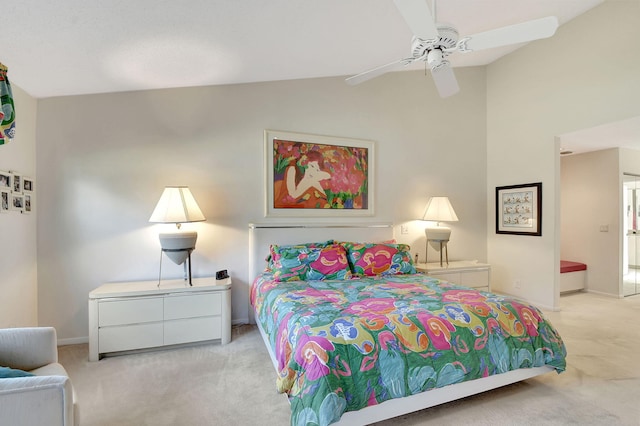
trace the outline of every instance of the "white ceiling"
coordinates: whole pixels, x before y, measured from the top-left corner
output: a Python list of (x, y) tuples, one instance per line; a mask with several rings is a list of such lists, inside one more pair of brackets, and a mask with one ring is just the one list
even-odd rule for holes
[(568, 151), (574, 154), (600, 150), (615, 147), (626, 148), (640, 150), (640, 117), (635, 117), (620, 121), (580, 130), (560, 135), (561, 152)]
[[(412, 33), (391, 0), (35, 0), (0, 0), (2, 4), (2, 44), (0, 59), (8, 68), (10, 80), (36, 98), (71, 95), (176, 87), (226, 84), (350, 75), (409, 56)], [(462, 36), (550, 15), (556, 15), (562, 24), (604, 1), (602, 0), (450, 0), (437, 2), (437, 21), (454, 23)], [(513, 50), (516, 46), (452, 56), (452, 66), (484, 65)]]
[[(352, 75), (409, 56), (412, 33), (391, 0), (29, 0), (0, 0), (2, 13), (0, 61), (8, 67), (10, 81), (36, 98), (124, 91)], [(551, 15), (557, 16), (561, 25), (605, 1), (603, 0), (441, 0), (437, 4), (437, 20), (454, 24), (462, 36)], [(454, 67), (485, 65), (520, 47), (516, 45), (486, 51), (452, 55), (450, 59)], [(579, 152), (596, 149), (597, 143), (605, 143), (596, 133), (575, 133), (563, 136), (563, 147)], [(630, 144), (640, 144), (640, 125), (623, 126), (606, 130), (608, 142), (616, 128), (622, 129), (619, 137), (612, 138)]]

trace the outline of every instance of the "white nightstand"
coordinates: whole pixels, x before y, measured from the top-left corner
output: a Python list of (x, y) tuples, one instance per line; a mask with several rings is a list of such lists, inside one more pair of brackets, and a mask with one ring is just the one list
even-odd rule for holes
[(415, 265), (417, 271), (436, 278), (448, 281), (453, 283), (486, 291), (490, 291), (490, 264), (480, 263), (476, 261), (451, 261), (448, 265), (444, 262), (442, 267), (439, 263), (419, 263)]
[(184, 280), (163, 280), (158, 288), (158, 281), (141, 281), (112, 283), (104, 284), (89, 293), (89, 361), (99, 361), (101, 354), (219, 339), (223, 345), (231, 340), (231, 278), (218, 281), (213, 277), (193, 278), (193, 286), (189, 286)]

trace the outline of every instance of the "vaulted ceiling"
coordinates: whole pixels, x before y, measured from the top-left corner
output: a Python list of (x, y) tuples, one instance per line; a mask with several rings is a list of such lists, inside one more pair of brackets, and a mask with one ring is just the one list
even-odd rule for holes
[[(2, 43), (0, 61), (9, 67), (10, 80), (36, 98), (84, 94), (164, 88), (227, 84), (350, 75), (409, 56), (412, 33), (392, 0), (55, 0), (19, 0), (5, 3), (2, 7)], [(436, 4), (436, 21), (454, 24), (462, 36), (551, 15), (558, 16), (561, 25), (602, 2), (602, 0), (442, 0)], [(485, 65), (521, 46), (513, 46), (451, 56), (453, 67)], [(424, 0), (432, 7), (432, 0)]]

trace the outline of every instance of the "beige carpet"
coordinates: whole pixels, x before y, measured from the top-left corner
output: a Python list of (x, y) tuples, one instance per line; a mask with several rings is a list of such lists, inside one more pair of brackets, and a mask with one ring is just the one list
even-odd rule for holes
[[(95, 363), (88, 362), (88, 345), (75, 345), (60, 347), (60, 362), (68, 369), (79, 399), (82, 426), (161, 425), (289, 425), (289, 407), (285, 397), (275, 392), (275, 373), (257, 329), (252, 326), (240, 326), (233, 329), (232, 342), (224, 347), (216, 343), (169, 350), (139, 353), (107, 358)], [(561, 297), (562, 312), (546, 312), (547, 316), (560, 332), (568, 348), (568, 369), (561, 375), (553, 373), (475, 396), (379, 423), (384, 426), (399, 425), (640, 425), (640, 300), (640, 296), (617, 299), (582, 293)]]

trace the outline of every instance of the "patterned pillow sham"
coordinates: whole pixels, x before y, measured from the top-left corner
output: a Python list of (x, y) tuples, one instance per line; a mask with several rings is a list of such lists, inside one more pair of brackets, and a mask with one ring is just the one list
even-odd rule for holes
[(274, 246), (273, 265), (272, 269), (275, 281), (321, 280), (340, 279), (350, 279), (352, 275), (351, 271), (348, 265), (346, 250), (341, 244), (331, 244), (323, 247), (289, 246)]
[(269, 272), (273, 270), (274, 262), (274, 255), (276, 249), (286, 249), (317, 248), (321, 248), (332, 244), (335, 242), (332, 240), (328, 240), (323, 242), (315, 242), (303, 243), (291, 245), (270, 245), (269, 249), (269, 253), (264, 260), (268, 263), (266, 268)]
[(412, 260), (409, 245), (402, 244), (364, 243), (362, 244), (352, 244), (348, 246), (348, 259), (351, 270), (354, 275), (364, 276), (407, 274), (417, 273)]

